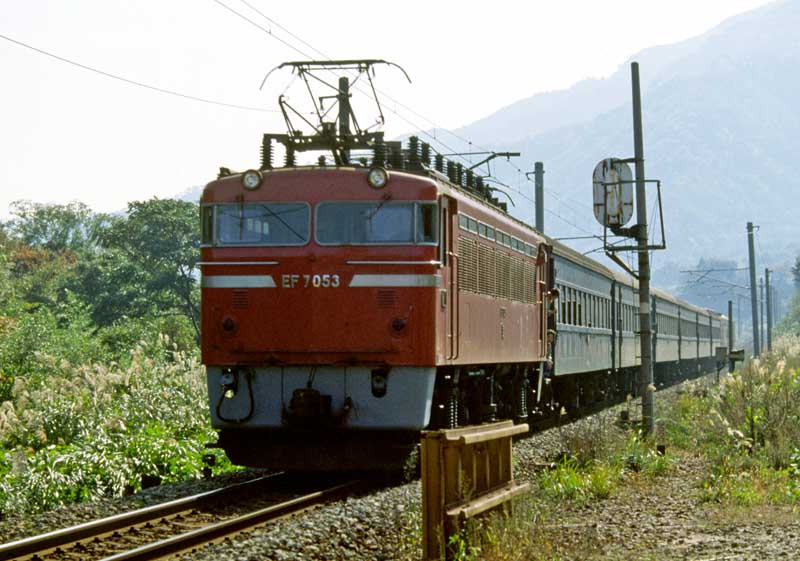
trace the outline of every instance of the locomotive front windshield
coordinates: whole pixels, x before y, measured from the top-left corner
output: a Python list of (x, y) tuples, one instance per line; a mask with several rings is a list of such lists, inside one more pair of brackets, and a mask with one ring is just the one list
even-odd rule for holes
[[(434, 245), (438, 242), (437, 204), (433, 203), (377, 201), (373, 202), (332, 201), (316, 204), (315, 234), (317, 243), (324, 245), (407, 245), (417, 244)], [(311, 205), (300, 202), (290, 203), (271, 202), (263, 203), (204, 205), (201, 209), (202, 245), (241, 246), (302, 246), (307, 244), (311, 237)]]
[(216, 237), (218, 243), (226, 245), (246, 244), (251, 245), (305, 245), (310, 239), (310, 207), (304, 203), (249, 203), (240, 205), (220, 205), (216, 207)]
[(325, 245), (406, 244), (436, 244), (437, 222), (436, 204), (413, 202), (397, 202), (379, 201), (377, 202), (327, 202), (318, 204), (316, 210), (316, 239), (318, 243)]

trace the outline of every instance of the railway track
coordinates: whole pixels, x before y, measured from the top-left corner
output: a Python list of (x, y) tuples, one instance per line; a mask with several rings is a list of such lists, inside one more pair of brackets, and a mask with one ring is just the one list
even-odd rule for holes
[(287, 473), (279, 473), (217, 490), (199, 494), (9, 543), (0, 545), (0, 560), (67, 561), (76, 560), (137, 561), (167, 558), (178, 553), (192, 551), (278, 519), (294, 515), (353, 493), (365, 485), (363, 480), (346, 480), (339, 478), (314, 486)]

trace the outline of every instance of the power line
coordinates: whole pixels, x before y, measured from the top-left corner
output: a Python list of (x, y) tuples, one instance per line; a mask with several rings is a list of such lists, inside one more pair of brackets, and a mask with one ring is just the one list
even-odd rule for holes
[[(308, 54), (293, 45), (287, 41), (277, 36), (270, 30), (262, 26), (248, 17), (232, 8), (219, 0), (212, 0), (217, 4), (254, 26), (275, 39), (296, 52), (307, 58), (311, 58)], [(268, 20), (272, 22), (274, 20)]]
[[(311, 59), (308, 54), (275, 34), (270, 30), (262, 26), (219, 0), (212, 0), (216, 3), (303, 56)], [(483, 148), (441, 126), (432, 120), (422, 115), (385, 92), (376, 88), (376, 92), (401, 107), (432, 125), (435, 133), (437, 128), (472, 146)], [(331, 60), (329, 56), (301, 38), (245, 0), (239, 0), (243, 4), (292, 37), (326, 59)], [(412, 121), (390, 107), (385, 108), (423, 135), (429, 138), (449, 152), (455, 152), (454, 149), (427, 131), (417, 123)], [(363, 95), (368, 96), (370, 95), (357, 85), (354, 89)], [(463, 156), (458, 157), (464, 161), (469, 162)]]
[(243, 110), (270, 113), (276, 113), (279, 111), (268, 109), (216, 101), (155, 86), (134, 80), (89, 66), (44, 50), (2, 34), (0, 34), (0, 38), (28, 49), (76, 67), (93, 72), (100, 75), (132, 85), (144, 88), (164, 94), (170, 95), (181, 98), (214, 105)]
[[(469, 145), (488, 151), (488, 148), (475, 144), (471, 141), (447, 129), (404, 104), (385, 92), (376, 88), (376, 92), (401, 107), (433, 126), (434, 130), (439, 129)], [(304, 57), (311, 58), (308, 54), (241, 13), (219, 0), (213, 0), (214, 2), (283, 44)], [(246, 0), (240, 0), (240, 2), (287, 34), (327, 60), (332, 60), (329, 56), (295, 34)], [(427, 131), (422, 126), (406, 117), (396, 110), (390, 107), (385, 108), (421, 134), (429, 138), (450, 152), (455, 152), (454, 149)], [(546, 209), (549, 213), (582, 232), (592, 235), (589, 231), (577, 225), (551, 210)], [(570, 201), (559, 196), (552, 190), (546, 189), (556, 200), (575, 210)], [(531, 203), (536, 203), (517, 187), (516, 192)], [(504, 162), (522, 175), (522, 169), (508, 161)], [(354, 89), (363, 95), (370, 95), (357, 85)], [(574, 201), (575, 204), (591, 209), (588, 205)], [(470, 162), (461, 155), (457, 155), (462, 161)]]
[[(276, 21), (271, 18), (250, 3), (245, 0), (240, 0), (240, 2), (286, 33), (313, 51), (330, 60), (329, 57), (305, 41), (300, 37), (296, 35)], [(286, 45), (289, 46), (294, 49), (294, 46)]]
[[(279, 37), (270, 30), (262, 26), (238, 11), (225, 4), (219, 0), (212, 0), (227, 10), (298, 53), (307, 58), (312, 58), (307, 53), (291, 44), (287, 41)], [(428, 137), (448, 151), (454, 152), (455, 150), (426, 131), (418, 124), (410, 120), (392, 108), (386, 107), (387, 110), (395, 115), (416, 130)], [(293, 37), (300, 41), (325, 58), (331, 60), (326, 54), (320, 51), (298, 37), (251, 5), (243, 0), (243, 3), (261, 15), (269, 21)], [(379, 90), (375, 90), (389, 100), (405, 108), (411, 112), (417, 114), (412, 110), (387, 94)], [(363, 95), (367, 96), (370, 95), (357, 85), (354, 89)], [(420, 116), (435, 126), (433, 122)], [(468, 160), (460, 158), (466, 162)]]

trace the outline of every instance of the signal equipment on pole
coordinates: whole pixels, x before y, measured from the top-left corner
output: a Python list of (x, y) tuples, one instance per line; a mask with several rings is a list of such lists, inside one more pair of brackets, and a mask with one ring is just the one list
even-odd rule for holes
[[(603, 242), (606, 255), (639, 280), (639, 327), (641, 364), (639, 382), (642, 401), (642, 419), (644, 432), (651, 435), (654, 430), (654, 404), (652, 330), (649, 251), (666, 248), (661, 199), (660, 180), (645, 180), (642, 129), (641, 100), (638, 63), (634, 61), (631, 65), (634, 142), (634, 158), (623, 159), (609, 158), (598, 163), (593, 174), (594, 211), (596, 219), (604, 226)], [(654, 182), (657, 188), (658, 207), (661, 230), (661, 241), (657, 244), (649, 244), (645, 185)], [(632, 175), (628, 166), (630, 162), (635, 163), (636, 204), (637, 224), (629, 228), (624, 227), (633, 215)], [(616, 254), (621, 251), (635, 251), (638, 255), (638, 271), (633, 270)], [(637, 244), (621, 245), (609, 243), (608, 236), (609, 228), (613, 235), (634, 238)]]

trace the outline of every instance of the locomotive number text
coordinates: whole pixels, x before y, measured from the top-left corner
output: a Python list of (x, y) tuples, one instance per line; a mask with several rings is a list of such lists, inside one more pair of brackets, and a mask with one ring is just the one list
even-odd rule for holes
[(283, 274), (281, 277), (281, 286), (284, 288), (294, 288), (297, 286), (316, 288), (336, 288), (340, 286), (340, 277), (336, 274), (318, 274), (312, 275), (306, 274), (302, 275), (294, 274)]

